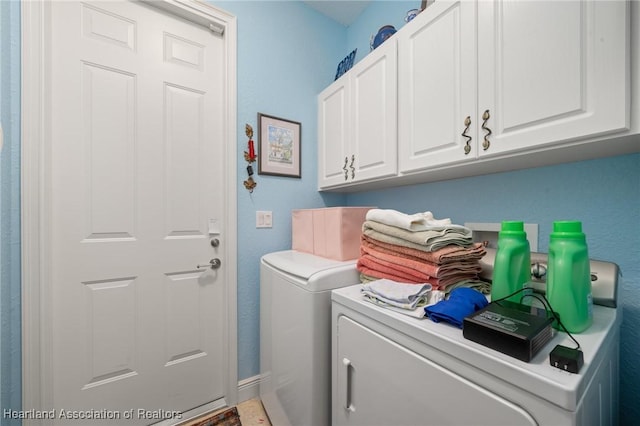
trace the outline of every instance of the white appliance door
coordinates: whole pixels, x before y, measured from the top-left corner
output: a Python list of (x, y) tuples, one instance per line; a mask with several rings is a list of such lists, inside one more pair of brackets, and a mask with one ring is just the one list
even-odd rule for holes
[(342, 315), (338, 320), (337, 375), (337, 395), (333, 395), (333, 426), (342, 425), (384, 426), (390, 425), (537, 425), (536, 421), (523, 409), (435, 363)]

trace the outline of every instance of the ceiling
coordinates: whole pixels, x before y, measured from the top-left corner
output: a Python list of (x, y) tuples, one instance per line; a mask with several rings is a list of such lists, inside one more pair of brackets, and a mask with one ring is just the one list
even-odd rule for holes
[(361, 13), (369, 4), (372, 0), (310, 0), (308, 1), (302, 1), (307, 5), (345, 26), (348, 26), (356, 20)]

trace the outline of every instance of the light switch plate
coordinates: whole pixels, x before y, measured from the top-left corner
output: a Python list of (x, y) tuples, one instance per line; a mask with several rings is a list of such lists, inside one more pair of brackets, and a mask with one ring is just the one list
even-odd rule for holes
[(270, 211), (256, 211), (256, 228), (272, 228), (272, 212)]

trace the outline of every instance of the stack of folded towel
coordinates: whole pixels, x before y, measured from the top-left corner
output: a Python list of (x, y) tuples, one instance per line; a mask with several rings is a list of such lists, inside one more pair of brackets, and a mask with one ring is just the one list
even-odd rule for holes
[(393, 210), (373, 209), (367, 213), (362, 231), (361, 254), (356, 265), (360, 273), (361, 282), (365, 283), (380, 279), (388, 279), (398, 282), (416, 284), (430, 284), (434, 290), (449, 292), (456, 287), (472, 287), (484, 293), (490, 293), (490, 285), (477, 279), (481, 269), (479, 261), (486, 253), (482, 243), (473, 243), (471, 230), (463, 226), (452, 224), (450, 219), (435, 219), (431, 212), (419, 213), (410, 215)]

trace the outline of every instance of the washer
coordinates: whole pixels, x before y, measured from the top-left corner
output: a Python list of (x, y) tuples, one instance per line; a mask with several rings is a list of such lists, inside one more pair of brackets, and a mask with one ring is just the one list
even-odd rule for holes
[(266, 254), (261, 259), (260, 282), (260, 398), (273, 425), (316, 426), (331, 425), (331, 290), (359, 283), (359, 274), (356, 268), (356, 260), (343, 262), (336, 261), (297, 251), (290, 250)]

